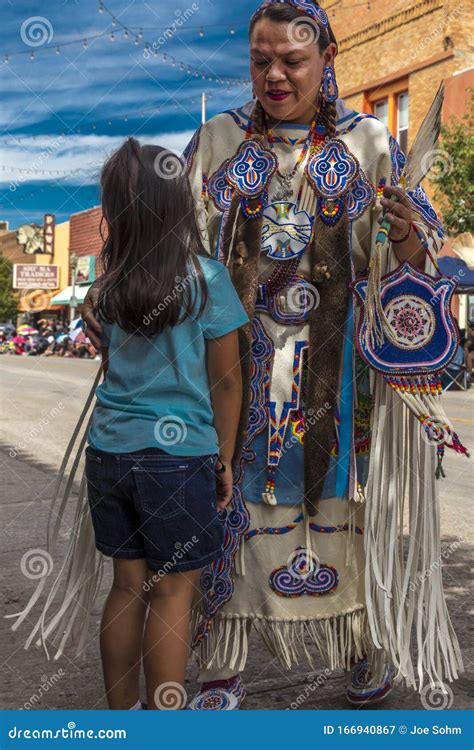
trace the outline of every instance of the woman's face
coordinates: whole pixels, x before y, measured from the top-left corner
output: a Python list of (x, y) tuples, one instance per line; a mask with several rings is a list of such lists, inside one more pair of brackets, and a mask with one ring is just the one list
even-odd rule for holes
[(321, 83), (324, 66), (333, 62), (336, 52), (336, 45), (331, 43), (322, 55), (315, 39), (317, 27), (311, 23), (296, 26), (292, 23), (275, 22), (264, 17), (255, 24), (250, 39), (250, 70), (255, 94), (268, 115), (274, 120), (309, 124), (313, 118)]

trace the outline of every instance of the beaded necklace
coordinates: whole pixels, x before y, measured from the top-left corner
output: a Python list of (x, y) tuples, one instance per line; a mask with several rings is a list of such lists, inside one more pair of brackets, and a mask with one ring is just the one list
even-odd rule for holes
[[(310, 158), (321, 150), (326, 138), (326, 128), (320, 121), (320, 112), (318, 107), (306, 137), (298, 142), (303, 144), (295, 166), (289, 174), (282, 175), (278, 169), (276, 173), (280, 181), (282, 198), (278, 193), (272, 199), (276, 201), (285, 200), (283, 194), (288, 198), (292, 196), (291, 182), (296, 175), (300, 166), (304, 161), (309, 152)], [(267, 294), (271, 297), (287, 286), (297, 270), (301, 257), (299, 256), (290, 260), (279, 262), (271, 275), (265, 283)], [(268, 125), (266, 114), (264, 113), (265, 136), (270, 148), (275, 153), (273, 146), (276, 141), (281, 140), (289, 145), (294, 145), (287, 139), (280, 139), (274, 132)], [(245, 140), (253, 137), (253, 122), (251, 118), (246, 129)], [(298, 193), (297, 205), (299, 205), (305, 180), (303, 177)], [(314, 227), (311, 240), (313, 240)]]
[[(305, 160), (308, 153), (313, 143), (316, 133), (316, 129), (319, 113), (319, 109), (317, 109), (302, 147), (294, 167), (289, 173), (283, 173), (277, 168), (276, 175), (280, 185), (272, 199), (275, 201), (287, 201), (293, 195), (292, 183), (301, 165)], [(271, 150), (274, 150), (274, 144), (277, 140), (273, 128), (269, 127), (266, 115), (264, 114), (265, 131), (265, 136)]]

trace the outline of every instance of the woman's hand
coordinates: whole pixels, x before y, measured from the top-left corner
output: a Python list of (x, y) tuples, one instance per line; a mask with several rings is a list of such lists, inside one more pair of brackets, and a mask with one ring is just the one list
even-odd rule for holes
[(216, 469), (222, 468), (223, 465), (226, 469), (220, 473), (216, 471), (217, 504), (219, 509), (222, 510), (231, 502), (233, 489), (233, 474), (230, 461), (225, 464), (219, 459), (216, 465)]
[[(381, 204), (387, 211), (383, 217), (390, 223), (391, 228), (387, 238), (394, 243), (393, 248), (397, 257), (400, 262), (409, 261), (416, 266), (423, 269), (425, 264), (425, 252), (411, 224), (414, 218), (411, 205), (405, 193), (400, 189), (392, 186), (384, 188), (384, 195), (381, 199)], [(395, 201), (390, 199), (390, 195), (396, 195), (399, 200)]]
[[(391, 228), (388, 237), (390, 241), (398, 242), (409, 234), (413, 218), (411, 205), (406, 195), (401, 189), (393, 187), (385, 187), (381, 203), (384, 208), (387, 212), (384, 214), (383, 218), (390, 222)], [(399, 200), (395, 202), (389, 198), (395, 194)]]
[(96, 317), (96, 306), (98, 301), (101, 284), (101, 279), (97, 279), (91, 286), (88, 291), (84, 300), (82, 317), (86, 325), (85, 333), (93, 345), (97, 350), (101, 350), (101, 327)]

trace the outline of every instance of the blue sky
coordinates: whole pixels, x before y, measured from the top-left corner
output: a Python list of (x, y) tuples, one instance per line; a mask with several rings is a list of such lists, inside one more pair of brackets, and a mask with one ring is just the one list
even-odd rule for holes
[[(98, 176), (102, 160), (130, 134), (145, 142), (156, 142), (180, 153), (200, 122), (200, 93), (205, 90), (208, 96), (207, 118), (224, 109), (240, 105), (252, 97), (249, 85), (222, 85), (195, 76), (194, 72), (221, 79), (246, 80), (248, 76), (247, 23), (257, 4), (257, 0), (184, 0), (180, 2), (160, 0), (106, 0), (105, 5), (110, 12), (99, 13), (99, 0), (60, 0), (42, 3), (4, 0), (0, 63), (2, 92), (0, 115), (0, 219), (9, 221), (11, 228), (33, 221), (40, 223), (45, 212), (55, 213), (58, 222), (99, 202)], [(57, 170), (53, 175), (31, 174), (20, 170)], [(144, 52), (146, 41), (157, 55)], [(143, 35), (135, 45), (135, 39), (141, 28)], [(95, 37), (84, 47), (83, 38)], [(120, 24), (129, 30), (128, 40)], [(193, 66), (191, 76), (187, 71), (187, 65)]]

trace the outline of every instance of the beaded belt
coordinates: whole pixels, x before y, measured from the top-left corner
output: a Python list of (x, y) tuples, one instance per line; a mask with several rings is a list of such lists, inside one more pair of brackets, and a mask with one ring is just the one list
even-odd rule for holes
[(307, 321), (310, 311), (319, 305), (319, 296), (315, 286), (301, 276), (295, 274), (283, 288), (272, 294), (268, 283), (259, 283), (255, 311), (268, 313), (277, 322), (288, 325), (297, 325)]

